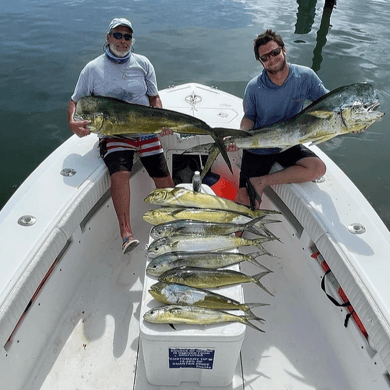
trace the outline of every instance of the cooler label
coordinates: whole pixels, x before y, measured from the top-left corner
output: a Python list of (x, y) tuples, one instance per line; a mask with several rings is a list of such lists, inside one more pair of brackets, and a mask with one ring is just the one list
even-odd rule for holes
[(169, 348), (169, 368), (187, 368), (208, 369), (212, 369), (213, 367), (214, 356), (215, 350), (206, 348), (204, 349), (180, 348)]

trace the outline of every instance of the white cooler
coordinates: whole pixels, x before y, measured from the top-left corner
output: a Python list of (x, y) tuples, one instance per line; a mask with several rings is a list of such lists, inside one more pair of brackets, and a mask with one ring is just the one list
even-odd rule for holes
[[(151, 285), (157, 282), (157, 278), (145, 275), (145, 279), (140, 314), (140, 336), (147, 380), (153, 385), (179, 386), (183, 382), (197, 382), (201, 387), (227, 386), (232, 382), (245, 334), (246, 326), (241, 323), (232, 323), (209, 325), (174, 325), (176, 331), (167, 324), (155, 324), (144, 321), (143, 316), (147, 311), (162, 304), (155, 300), (148, 291)], [(239, 284), (212, 290), (244, 303), (243, 287)], [(230, 269), (239, 271), (239, 265), (234, 265)], [(241, 311), (233, 311), (230, 313), (242, 315)]]

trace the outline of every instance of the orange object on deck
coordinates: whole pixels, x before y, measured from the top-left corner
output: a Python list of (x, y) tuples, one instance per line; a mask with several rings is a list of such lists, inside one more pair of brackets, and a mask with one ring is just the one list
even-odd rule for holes
[(237, 194), (238, 190), (237, 186), (236, 186), (225, 178), (224, 177), (220, 177), (218, 181), (214, 184), (211, 187), (215, 194), (220, 197), (235, 201)]

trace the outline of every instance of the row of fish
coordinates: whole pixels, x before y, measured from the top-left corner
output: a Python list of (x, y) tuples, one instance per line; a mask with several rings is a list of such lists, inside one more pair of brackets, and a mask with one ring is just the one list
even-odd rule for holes
[[(278, 239), (266, 228), (266, 224), (279, 221), (266, 218), (279, 213), (271, 210), (251, 210), (245, 206), (239, 205), (229, 200), (208, 194), (191, 191), (180, 187), (172, 189), (155, 189), (144, 201), (162, 207), (149, 211), (144, 215), (144, 219), (153, 225), (150, 235), (154, 240), (147, 249), (148, 256), (152, 258), (146, 269), (148, 275), (158, 277), (158, 282), (152, 286), (149, 291), (154, 298), (167, 306), (157, 307), (145, 313), (144, 320), (155, 323), (182, 324), (203, 324), (227, 322), (241, 322), (257, 330), (263, 331), (248, 321), (252, 320), (265, 321), (251, 312), (251, 308), (267, 305), (263, 303), (242, 303), (207, 289), (252, 282), (271, 295), (273, 294), (260, 282), (261, 278), (272, 272), (255, 259), (262, 255), (272, 255), (261, 246), (265, 242)], [(247, 260), (263, 270), (252, 277), (240, 272), (224, 268)], [(259, 251), (251, 254), (243, 254), (235, 252), (225, 252), (242, 246), (256, 246)], [(253, 239), (238, 237), (233, 233), (247, 231), (259, 236)], [(241, 316), (231, 314), (223, 310), (242, 310), (245, 314)]]

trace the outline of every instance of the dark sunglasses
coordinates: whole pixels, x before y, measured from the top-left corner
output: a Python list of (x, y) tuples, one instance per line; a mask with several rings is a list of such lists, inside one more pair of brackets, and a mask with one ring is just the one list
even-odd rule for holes
[(122, 39), (122, 37), (127, 41), (131, 40), (132, 39), (132, 35), (128, 34), (123, 34), (119, 32), (114, 32), (113, 34), (112, 32), (113, 37), (118, 40)]
[(259, 57), (262, 62), (267, 62), (270, 58), (271, 56), (275, 57), (275, 56), (279, 55), (282, 49), (282, 46), (279, 46), (279, 47), (275, 49), (269, 53), (261, 56)]

